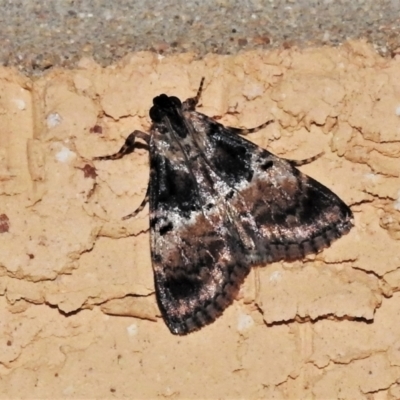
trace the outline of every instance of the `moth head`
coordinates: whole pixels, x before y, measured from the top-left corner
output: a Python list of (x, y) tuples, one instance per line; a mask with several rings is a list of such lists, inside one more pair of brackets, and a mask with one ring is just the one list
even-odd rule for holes
[(181, 108), (182, 104), (179, 98), (172, 96), (168, 96), (164, 94), (159, 95), (153, 98), (153, 108), (152, 106), (149, 112), (149, 116), (154, 123), (161, 122), (162, 118), (165, 113), (169, 113), (173, 110), (177, 108)]

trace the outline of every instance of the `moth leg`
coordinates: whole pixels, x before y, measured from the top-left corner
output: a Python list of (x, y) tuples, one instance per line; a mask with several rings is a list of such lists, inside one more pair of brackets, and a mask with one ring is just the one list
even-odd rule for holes
[[(136, 138), (143, 139), (141, 140), (145, 141), (148, 145), (150, 141), (150, 135), (147, 134), (141, 131), (135, 130), (126, 138), (125, 142), (121, 148), (117, 153), (110, 155), (104, 156), (94, 157), (94, 160), (114, 160), (122, 158), (124, 156), (133, 152), (135, 148), (135, 143)], [(123, 216), (123, 220), (136, 216), (139, 212), (143, 210), (149, 199), (149, 185), (148, 185), (145, 197), (142, 202), (136, 210), (132, 213), (124, 217)]]
[(183, 107), (185, 111), (195, 111), (196, 105), (198, 104), (203, 88), (203, 86), (205, 78), (203, 77), (202, 77), (199, 88), (195, 97), (186, 99), (183, 104)]
[(247, 129), (245, 127), (244, 129), (231, 127), (225, 127), (226, 131), (232, 134), (239, 135), (243, 135), (243, 136), (260, 131), (261, 130), (268, 126), (270, 124), (274, 122), (274, 120), (270, 120), (256, 127)]
[(125, 142), (121, 148), (117, 153), (110, 155), (95, 157), (92, 159), (96, 160), (114, 160), (122, 158), (124, 156), (133, 152), (135, 148), (135, 142), (136, 138), (143, 139), (141, 140), (145, 141), (148, 145), (150, 140), (150, 135), (141, 131), (135, 130), (126, 138)]
[[(248, 134), (254, 133), (262, 129), (263, 129), (274, 121), (275, 120), (270, 120), (254, 128), (247, 129), (243, 129), (230, 127), (225, 127), (226, 131), (232, 134), (240, 135), (244, 135), (244, 136)], [(296, 167), (304, 165), (313, 162), (324, 154), (324, 152), (322, 152), (318, 154), (309, 158), (301, 160), (297, 160), (285, 159), (286, 161), (290, 162), (291, 165)]]
[(297, 160), (285, 159), (287, 161), (293, 166), (301, 166), (310, 163), (314, 161), (320, 157), (325, 153), (323, 152), (309, 158), (301, 160)]
[[(247, 129), (243, 129), (231, 127), (225, 127), (226, 131), (232, 134), (240, 135), (244, 135), (244, 136), (248, 134), (254, 133), (262, 129), (263, 129), (274, 121), (275, 120), (270, 120), (254, 128)], [(287, 159), (285, 158), (286, 161), (290, 162), (291, 165), (296, 167), (304, 165), (313, 162), (324, 154), (324, 152), (322, 152), (318, 154), (309, 158), (301, 160), (295, 160)]]
[(142, 211), (148, 202), (149, 200), (149, 191), (150, 185), (148, 184), (145, 197), (144, 198), (139, 206), (135, 211), (130, 214), (123, 217), (122, 219), (125, 220), (135, 217), (136, 215)]

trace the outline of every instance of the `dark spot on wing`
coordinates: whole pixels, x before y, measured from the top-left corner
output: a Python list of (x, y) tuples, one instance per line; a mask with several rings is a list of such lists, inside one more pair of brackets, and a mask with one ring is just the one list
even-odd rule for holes
[(248, 182), (252, 180), (254, 173), (251, 164), (251, 159), (253, 148), (251, 144), (238, 136), (230, 135), (213, 126), (210, 130), (208, 136), (210, 142), (210, 147), (213, 151), (212, 161), (218, 174), (232, 186), (244, 180)]
[(233, 196), (234, 195), (234, 191), (232, 190), (228, 192), (225, 197), (226, 200), (230, 200)]
[(186, 166), (179, 163), (175, 163), (167, 158), (157, 155), (151, 159), (151, 168), (155, 170), (152, 190), (155, 203), (155, 208), (161, 208), (166, 211), (174, 209), (178, 210), (183, 217), (189, 218), (192, 212), (200, 209), (199, 197), (197, 191), (196, 183)]
[(165, 283), (165, 287), (171, 294), (174, 299), (183, 299), (190, 298), (196, 295), (199, 291), (203, 285), (203, 283), (193, 275), (185, 275), (183, 274), (176, 277), (172, 276), (168, 278)]
[(272, 167), (273, 165), (273, 161), (271, 160), (267, 160), (263, 162), (260, 166), (261, 169), (265, 171)]
[(205, 207), (205, 208), (207, 211), (211, 210), (214, 206), (214, 204), (212, 203), (208, 203)]
[(172, 222), (169, 221), (166, 225), (161, 226), (159, 230), (159, 233), (161, 236), (165, 235), (165, 234), (173, 229), (173, 225)]
[(156, 225), (159, 219), (156, 217), (150, 217), (150, 228), (154, 228)]
[(156, 263), (161, 263), (162, 259), (161, 255), (157, 253), (153, 253), (152, 256), (152, 261)]

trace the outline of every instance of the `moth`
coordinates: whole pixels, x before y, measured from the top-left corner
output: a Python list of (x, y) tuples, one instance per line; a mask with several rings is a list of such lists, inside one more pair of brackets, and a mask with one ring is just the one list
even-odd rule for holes
[(139, 207), (124, 219), (136, 216), (149, 201), (151, 252), (157, 301), (165, 323), (173, 334), (184, 335), (213, 322), (234, 300), (252, 265), (270, 263), (280, 260), (295, 260), (320, 251), (351, 230), (353, 216), (351, 210), (337, 195), (315, 180), (299, 171), (296, 167), (312, 161), (318, 157), (298, 161), (280, 158), (242, 137), (265, 128), (272, 120), (252, 129), (240, 129), (226, 126), (195, 110), (203, 90), (203, 77), (196, 96), (181, 102), (177, 97), (161, 94), (154, 98), (149, 114), (152, 123), (149, 134), (136, 130), (129, 135), (121, 149), (115, 154), (95, 158), (95, 160), (116, 160), (134, 151), (137, 146), (136, 139), (144, 140), (149, 152), (150, 176), (146, 195)]

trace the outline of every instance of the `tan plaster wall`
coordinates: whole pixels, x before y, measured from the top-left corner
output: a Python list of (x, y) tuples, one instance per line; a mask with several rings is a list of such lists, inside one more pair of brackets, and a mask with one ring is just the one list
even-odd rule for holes
[[(245, 53), (235, 56), (210, 55), (199, 61), (189, 54), (166, 58), (149, 53), (136, 53), (105, 70), (86, 58), (75, 71), (55, 70), (33, 82), (10, 69), (0, 68), (0, 398), (165, 398), (388, 399), (400, 399), (400, 213), (400, 58), (383, 59), (365, 42), (350, 42), (342, 47)], [(185, 99), (195, 94), (202, 75), (207, 79), (199, 111), (217, 118), (226, 125), (253, 127), (273, 117), (276, 122), (250, 138), (281, 157), (303, 159), (324, 151), (324, 156), (300, 169), (335, 191), (355, 212), (355, 228), (325, 251), (302, 262), (277, 263), (253, 270), (244, 285), (238, 300), (213, 324), (184, 338), (171, 335), (160, 317), (155, 300), (150, 257), (147, 207), (136, 219), (121, 221), (139, 205), (146, 191), (149, 172), (147, 151), (141, 149), (117, 162), (90, 161), (95, 156), (116, 152), (132, 129), (149, 129), (148, 111), (153, 97), (163, 92)]]

